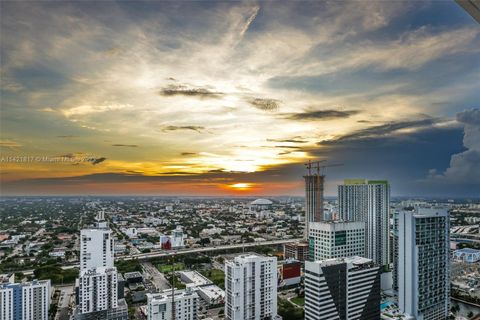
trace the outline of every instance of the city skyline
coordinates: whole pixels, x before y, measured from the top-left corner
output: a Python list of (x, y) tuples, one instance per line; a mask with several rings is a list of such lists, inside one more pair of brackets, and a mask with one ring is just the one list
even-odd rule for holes
[[(169, 2), (33, 3), (1, 2), (1, 91), (0, 138), (1, 164), (0, 179), (2, 195), (124, 195), (267, 196), (304, 194), (304, 163), (315, 158), (345, 165), (327, 170), (326, 195), (331, 197), (345, 178), (385, 179), (391, 182), (392, 196), (423, 196), (470, 197), (479, 196), (480, 180), (480, 94), (477, 89), (480, 78), (480, 32), (477, 22), (454, 2), (372, 2), (360, 6), (355, 2), (330, 3), (326, 2), (273, 3)], [(18, 157), (46, 157), (51, 161), (18, 162)]]

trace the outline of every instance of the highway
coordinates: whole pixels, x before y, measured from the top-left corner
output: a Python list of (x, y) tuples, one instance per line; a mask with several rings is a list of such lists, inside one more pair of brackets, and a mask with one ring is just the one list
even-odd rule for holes
[[(137, 253), (126, 256), (121, 256), (115, 257), (115, 261), (125, 261), (137, 259), (143, 261), (148, 260), (154, 258), (159, 258), (172, 256), (186, 254), (190, 254), (208, 252), (227, 250), (242, 248), (246, 248), (258, 246), (265, 246), (282, 244), (296, 242), (303, 240), (302, 238), (297, 238), (295, 239), (282, 239), (248, 243), (242, 243), (236, 244), (215, 246), (211, 246), (195, 248), (188, 248), (175, 250), (163, 251), (158, 251), (147, 253)], [(79, 267), (79, 263), (75, 263), (62, 266), (62, 269), (69, 269)], [(33, 270), (24, 270), (22, 271), (25, 275), (29, 275), (33, 274)]]
[(191, 248), (175, 250), (165, 251), (161, 251), (146, 253), (135, 254), (126, 256), (115, 257), (115, 260), (131, 260), (135, 259), (142, 260), (147, 260), (153, 258), (158, 258), (167, 257), (175, 255), (207, 252), (227, 250), (241, 248), (245, 248), (259, 246), (265, 246), (282, 244), (301, 241), (303, 238), (299, 238), (295, 239), (287, 239), (264, 241), (260, 242), (244, 243), (228, 245), (212, 246), (195, 248)]

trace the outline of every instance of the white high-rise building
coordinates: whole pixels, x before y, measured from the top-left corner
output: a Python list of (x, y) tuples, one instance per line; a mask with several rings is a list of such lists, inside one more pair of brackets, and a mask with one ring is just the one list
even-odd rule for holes
[(447, 319), (449, 310), (450, 289), (449, 268), (450, 264), (449, 241), (449, 216), (447, 210), (434, 208), (417, 208), (415, 212), (400, 212), (398, 218), (398, 272), (398, 294), (398, 298), (400, 311), (419, 320)]
[(310, 224), (309, 245), (309, 260), (313, 261), (344, 257), (359, 256), (363, 256), (365, 252), (365, 223), (360, 221), (356, 222), (329, 221), (327, 222), (315, 222)]
[(98, 222), (95, 228), (85, 229), (81, 230), (80, 241), (80, 271), (92, 268), (103, 267), (114, 267), (114, 241), (112, 236), (112, 232), (108, 227), (107, 222)]
[(359, 257), (353, 257), (349, 258), (341, 258), (312, 262), (309, 261), (305, 262), (305, 320), (316, 320), (320, 319), (331, 320), (376, 320), (380, 319), (380, 276), (381, 272), (380, 267), (374, 265), (371, 259)]
[(225, 262), (225, 293), (226, 297), (225, 308), (225, 320), (250, 320), (273, 319), (277, 316), (277, 261), (276, 257), (269, 257), (257, 255), (244, 255), (236, 257), (233, 261)]
[(117, 308), (118, 304), (117, 289), (118, 286), (117, 271), (115, 267), (100, 267), (81, 271), (79, 282), (79, 297), (78, 312), (82, 314), (86, 313), (102, 311)]
[[(172, 290), (165, 290), (163, 293), (147, 294), (147, 320), (172, 320)], [(197, 320), (198, 298), (198, 294), (188, 288), (185, 290), (178, 290), (174, 291), (175, 320)]]
[(344, 181), (344, 185), (338, 185), (338, 199), (340, 220), (349, 221), (362, 221), (366, 223), (365, 235), (366, 239), (365, 257), (372, 259), (377, 265), (384, 266), (390, 264), (390, 225), (389, 221), (390, 193), (390, 187), (387, 181), (381, 180), (373, 180), (367, 181), (363, 179), (350, 179)]
[(9, 282), (9, 283), (0, 283), (0, 320), (48, 320), (48, 312), (51, 299), (50, 300), (51, 289), (50, 280), (34, 280), (30, 282), (20, 283)]

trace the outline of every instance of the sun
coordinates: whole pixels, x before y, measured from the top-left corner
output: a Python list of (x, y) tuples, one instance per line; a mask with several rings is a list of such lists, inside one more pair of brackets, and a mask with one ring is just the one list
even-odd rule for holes
[(236, 184), (231, 184), (230, 187), (237, 190), (249, 190), (252, 186), (252, 184), (248, 183), (234, 183)]

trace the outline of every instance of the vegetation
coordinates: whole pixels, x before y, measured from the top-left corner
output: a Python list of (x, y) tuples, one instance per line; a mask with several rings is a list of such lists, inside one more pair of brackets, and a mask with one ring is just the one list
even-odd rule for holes
[(34, 270), (34, 278), (41, 280), (51, 279), (53, 284), (59, 284), (74, 283), (79, 274), (79, 270), (75, 268), (63, 270), (58, 264), (54, 264), (50, 265), (42, 266)]
[(284, 318), (282, 319), (296, 320), (300, 320), (304, 319), (304, 311), (302, 308), (296, 307), (287, 300), (279, 298), (278, 299), (278, 314)]
[(165, 264), (157, 265), (157, 268), (160, 272), (165, 273), (170, 273), (173, 271), (171, 270), (176, 270), (176, 271), (185, 269), (185, 265), (183, 263), (179, 262), (173, 265), (169, 264)]
[(136, 272), (141, 272), (143, 271), (141, 266), (137, 259), (133, 260), (125, 261), (127, 260), (121, 261), (115, 261), (115, 266), (116, 266), (119, 273), (133, 272), (138, 271)]
[(305, 300), (305, 298), (303, 297), (297, 297), (299, 296), (292, 298), (291, 301), (292, 302), (297, 305), (302, 306), (304, 306)]
[(201, 273), (210, 280), (216, 285), (223, 289), (225, 288), (224, 283), (225, 285), (225, 275), (223, 271), (218, 269), (211, 269), (209, 270)]

